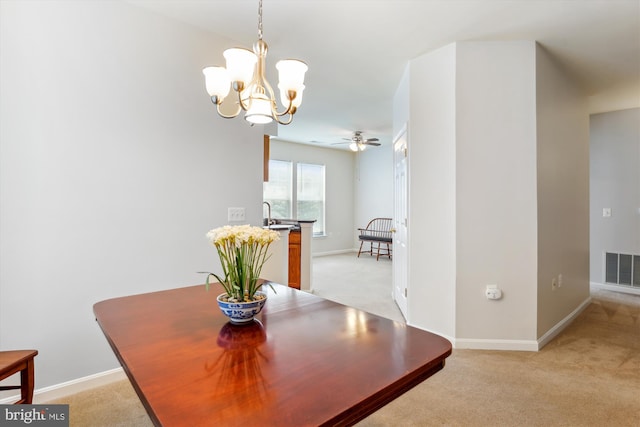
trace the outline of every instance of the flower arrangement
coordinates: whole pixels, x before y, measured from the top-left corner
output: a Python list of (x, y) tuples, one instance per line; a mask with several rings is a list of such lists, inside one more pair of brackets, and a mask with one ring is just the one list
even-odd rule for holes
[(267, 254), (270, 244), (279, 239), (279, 235), (276, 231), (248, 225), (239, 226), (225, 226), (210, 230), (206, 236), (216, 248), (220, 259), (223, 271), (223, 277), (211, 272), (207, 273), (206, 288), (209, 289), (209, 280), (212, 275), (221, 283), (227, 295), (227, 300), (232, 302), (253, 301), (257, 290), (262, 286), (258, 281), (262, 267), (268, 258)]

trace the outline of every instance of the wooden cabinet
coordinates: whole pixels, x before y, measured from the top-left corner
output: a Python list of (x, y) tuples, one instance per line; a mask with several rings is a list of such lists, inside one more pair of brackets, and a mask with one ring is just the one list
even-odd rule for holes
[(300, 290), (301, 280), (301, 234), (300, 230), (292, 230), (289, 234), (289, 247), (288, 286)]

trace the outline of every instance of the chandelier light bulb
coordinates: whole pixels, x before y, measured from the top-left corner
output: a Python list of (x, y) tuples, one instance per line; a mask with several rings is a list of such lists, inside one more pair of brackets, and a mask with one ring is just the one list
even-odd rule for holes
[(353, 142), (349, 144), (349, 147), (352, 151), (357, 152), (358, 150), (358, 144), (357, 144), (354, 142)]
[(245, 115), (245, 120), (251, 123), (258, 124), (264, 124), (272, 122), (271, 111), (271, 102), (266, 96), (261, 94), (251, 96), (251, 104)]

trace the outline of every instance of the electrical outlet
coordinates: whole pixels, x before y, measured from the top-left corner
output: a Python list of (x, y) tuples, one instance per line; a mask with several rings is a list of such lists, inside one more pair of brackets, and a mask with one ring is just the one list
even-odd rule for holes
[(559, 274), (558, 276), (557, 283), (558, 287), (562, 287), (563, 283), (563, 279), (562, 274)]
[(239, 207), (232, 207), (228, 208), (228, 221), (233, 222), (244, 221), (245, 219), (245, 208)]
[(494, 284), (492, 285), (487, 285), (485, 291), (485, 295), (487, 299), (494, 300), (498, 300), (502, 298), (502, 292), (498, 287), (498, 286)]

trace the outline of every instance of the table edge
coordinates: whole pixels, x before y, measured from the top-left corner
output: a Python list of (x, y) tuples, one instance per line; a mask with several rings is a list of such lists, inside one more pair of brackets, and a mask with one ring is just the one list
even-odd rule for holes
[[(350, 408), (319, 425), (324, 426), (351, 426), (367, 417), (410, 390), (444, 368), (446, 359), (452, 354), (452, 345), (450, 341), (440, 335), (404, 323), (405, 327), (427, 332), (440, 339), (445, 343), (446, 350), (427, 364), (414, 371), (411, 375), (401, 378), (362, 401), (357, 408)], [(168, 289), (110, 298), (97, 302), (93, 306), (95, 319), (108, 342), (117, 359), (151, 420), (154, 426), (162, 426), (149, 403), (142, 392), (119, 351), (101, 324), (95, 309), (104, 303), (135, 296), (153, 294), (172, 290), (177, 288)], [(395, 323), (397, 321), (357, 308), (352, 308)], [(316, 295), (314, 296), (334, 304), (351, 307)], [(295, 290), (299, 293), (304, 291)]]

